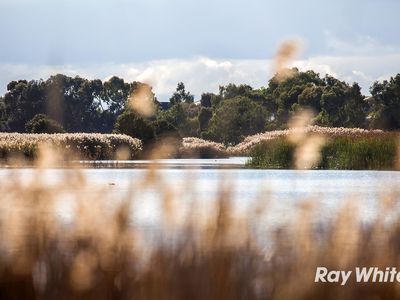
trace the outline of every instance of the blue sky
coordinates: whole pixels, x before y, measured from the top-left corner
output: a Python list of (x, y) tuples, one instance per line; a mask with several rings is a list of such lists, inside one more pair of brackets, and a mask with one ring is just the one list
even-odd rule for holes
[(271, 62), (280, 43), (286, 39), (295, 38), (302, 40), (304, 50), (293, 65), (303, 69), (314, 69), (322, 74), (329, 73), (344, 80), (360, 82), (366, 94), (370, 84), (375, 80), (380, 80), (400, 72), (400, 17), (400, 0), (305, 0), (301, 1), (237, 0), (137, 0), (133, 1), (125, 0), (0, 0), (0, 92), (4, 93), (7, 82), (16, 79), (40, 79), (57, 72), (94, 78), (105, 79), (112, 75), (118, 75), (129, 81), (138, 80), (147, 81), (153, 85), (156, 93), (164, 100), (172, 93), (177, 81), (184, 81), (189, 89), (198, 96), (203, 91), (217, 91), (218, 85), (230, 82), (245, 83), (258, 87), (265, 84), (272, 73)]

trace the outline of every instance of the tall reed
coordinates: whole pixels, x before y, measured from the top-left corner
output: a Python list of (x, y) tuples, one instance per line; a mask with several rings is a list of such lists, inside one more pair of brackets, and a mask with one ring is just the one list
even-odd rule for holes
[(84, 159), (93, 159), (98, 160), (115, 158), (119, 150), (125, 149), (130, 153), (127, 158), (133, 158), (137, 156), (142, 149), (142, 145), (141, 141), (125, 135), (115, 134), (77, 133), (71, 134), (31, 134), (9, 133), (0, 133), (0, 161), (6, 161), (15, 156), (22, 157), (27, 160), (34, 160), (38, 158), (38, 153), (41, 146), (50, 146), (57, 149), (68, 157), (75, 156)]
[[(320, 158), (310, 167), (316, 169), (358, 170), (390, 170), (397, 169), (398, 165), (398, 151), (397, 153), (398, 136), (394, 134), (390, 135), (369, 137), (334, 137), (328, 140), (321, 148), (321, 153)], [(295, 168), (295, 152), (296, 146), (288, 141), (285, 137), (273, 140), (265, 141), (255, 146), (251, 152), (250, 157), (249, 166), (257, 168), (288, 169)]]

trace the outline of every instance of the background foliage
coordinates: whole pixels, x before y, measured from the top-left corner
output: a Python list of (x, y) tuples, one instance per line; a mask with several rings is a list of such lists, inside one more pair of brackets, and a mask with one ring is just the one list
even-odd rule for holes
[(152, 117), (143, 117), (127, 105), (130, 97), (144, 83), (136, 82), (129, 83), (115, 76), (104, 82), (100, 80), (89, 80), (78, 77), (73, 78), (60, 74), (55, 75), (46, 80), (25, 80), (13, 81), (8, 84), (6, 94), (0, 98), (0, 130), (10, 132), (77, 132), (111, 133), (113, 130), (140, 138), (147, 142), (168, 131), (174, 130), (180, 137), (200, 137), (229, 145), (241, 142), (246, 136), (271, 130), (286, 129), (291, 116), (304, 109), (312, 109), (315, 113), (314, 124), (326, 127), (340, 127), (396, 130), (400, 128), (400, 73), (388, 81), (375, 82), (370, 89), (371, 95), (367, 97), (361, 94), (360, 86), (356, 83), (350, 84), (330, 76), (322, 77), (313, 71), (302, 72), (297, 69), (291, 69), (289, 77), (282, 80), (276, 75), (270, 79), (266, 87), (255, 89), (246, 84), (220, 86), (219, 93), (203, 93), (198, 101), (185, 87), (184, 83), (180, 82), (168, 103), (160, 104), (152, 93), (157, 109)]

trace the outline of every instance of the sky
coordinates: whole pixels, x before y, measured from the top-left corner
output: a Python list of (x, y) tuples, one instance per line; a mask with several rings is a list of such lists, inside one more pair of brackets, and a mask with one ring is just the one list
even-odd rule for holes
[(303, 70), (313, 69), (322, 75), (329, 74), (351, 83), (355, 81), (362, 86), (364, 94), (368, 94), (368, 88), (374, 81), (386, 79), (400, 72), (400, 0), (281, 0), (277, 1), (261, 0), (82, 0), (0, 0), (0, 94), (5, 94), (8, 81), (22, 79), (45, 79), (56, 73), (105, 80), (114, 75), (122, 77), (127, 81), (137, 80), (151, 84), (159, 100), (167, 101), (179, 81), (184, 81), (186, 88), (199, 98), (202, 92), (218, 92), (218, 86), (231, 82), (236, 84), (245, 83), (257, 88), (266, 85), (273, 74), (273, 58), (282, 41), (293, 39), (301, 41), (302, 51), (291, 65)]

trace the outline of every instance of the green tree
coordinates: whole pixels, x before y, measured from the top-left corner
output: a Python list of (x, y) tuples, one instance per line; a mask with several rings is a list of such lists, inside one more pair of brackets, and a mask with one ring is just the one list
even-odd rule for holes
[(140, 116), (136, 113), (129, 109), (127, 109), (120, 115), (118, 117), (115, 124), (114, 131), (115, 133), (119, 133), (124, 134), (137, 138), (141, 140), (145, 143), (151, 140), (155, 137), (155, 129), (151, 122)]
[(258, 133), (264, 131), (269, 119), (269, 112), (261, 105), (245, 97), (238, 97), (228, 100), (224, 100), (215, 112), (209, 123), (209, 129), (201, 135), (206, 138), (210, 138), (214, 140), (228, 144), (238, 143), (246, 136)]
[(198, 117), (201, 106), (197, 105), (193, 103), (178, 103), (173, 106), (166, 111), (162, 111), (158, 114), (157, 119), (158, 121), (164, 120), (178, 129), (179, 133), (182, 137), (187, 136), (198, 136), (199, 122)]
[(177, 128), (173, 125), (165, 120), (157, 120), (153, 122), (153, 125), (155, 129), (155, 133), (157, 138), (164, 137), (175, 137), (179, 138), (180, 136)]
[(231, 99), (240, 96), (249, 97), (252, 91), (252, 87), (248, 85), (242, 84), (238, 86), (234, 84), (231, 83), (227, 85), (219, 87), (219, 92), (220, 96), (224, 99)]
[[(132, 92), (147, 85), (138, 82), (128, 83), (124, 82), (124, 80), (114, 76), (103, 84), (101, 80), (88, 80), (77, 76), (73, 78), (62, 74), (57, 74), (49, 77), (46, 81), (41, 80), (37, 81), (29, 81), (23, 80), (10, 82), (1, 107), (3, 117), (0, 121), (2, 129), (7, 129), (11, 131), (21, 132), (25, 132), (25, 124), (37, 114), (44, 114), (61, 124), (67, 132), (97, 132), (106, 133), (112, 131), (117, 117), (125, 110), (127, 101)], [(154, 103), (159, 104), (154, 96)]]
[(203, 107), (200, 111), (199, 116), (198, 114), (199, 126), (199, 131), (202, 132), (206, 130), (208, 126), (213, 114), (211, 108), (205, 107)]
[(369, 100), (371, 108), (369, 113), (370, 123), (370, 128), (376, 128), (394, 130), (400, 128), (400, 74), (398, 74), (394, 77), (391, 77), (389, 81), (386, 80), (382, 82), (375, 82), (370, 89), (371, 94), (372, 96)]
[(204, 107), (208, 108), (212, 106), (212, 99), (215, 95), (211, 93), (203, 93), (201, 96), (200, 103), (202, 107)]
[(316, 119), (316, 123), (323, 126), (336, 127), (365, 127), (366, 119), (367, 103), (361, 93), (361, 89), (358, 84), (354, 84), (351, 86), (328, 75), (325, 79), (326, 85), (323, 89), (320, 104), (321, 110)]
[(3, 97), (0, 97), (0, 131), (6, 131), (6, 119), (5, 106)]
[(321, 99), (323, 91), (323, 86), (318, 86), (314, 84), (310, 83), (305, 86), (300, 95), (298, 95), (298, 103), (301, 107), (305, 108), (309, 108), (317, 112), (321, 111)]
[(187, 117), (184, 108), (185, 107), (181, 104), (177, 104), (164, 111), (160, 111), (157, 117), (157, 120), (164, 120), (168, 123), (173, 125), (173, 126), (177, 128), (181, 125), (185, 123)]
[(44, 112), (45, 106), (45, 100), (44, 81), (31, 81), (21, 80), (19, 81), (12, 81), (7, 86), (7, 91), (4, 97), (4, 106), (5, 122), (8, 129), (15, 132), (24, 132), (26, 122), (33, 118), (35, 114)]
[(26, 127), (26, 132), (31, 133), (61, 133), (65, 132), (65, 131), (61, 125), (56, 121), (43, 114), (36, 114), (31, 120), (27, 122)]
[[(266, 103), (270, 107), (270, 111), (273, 112), (273, 116), (278, 127), (285, 127), (290, 117), (292, 112), (298, 109), (299, 105), (303, 105), (299, 103), (304, 90), (312, 86), (324, 86), (324, 81), (320, 78), (318, 74), (312, 71), (302, 72), (295, 68), (291, 70), (291, 76), (290, 76), (283, 80), (278, 80), (277, 75), (272, 77), (265, 92), (266, 96)], [(311, 103), (307, 103), (306, 108)], [(304, 100), (305, 95), (303, 95), (303, 102)], [(314, 105), (314, 107), (318, 107), (318, 105)]]
[(194, 101), (194, 97), (190, 92), (186, 92), (184, 83), (183, 82), (179, 82), (177, 85), (177, 86), (176, 90), (173, 95), (170, 99), (171, 106), (185, 102), (186, 103), (193, 103)]
[(103, 100), (108, 106), (110, 112), (116, 115), (120, 114), (124, 111), (127, 100), (131, 93), (131, 86), (127, 83), (125, 83), (123, 79), (114, 76), (103, 84), (103, 92), (102, 96)]
[(45, 113), (60, 123), (69, 132), (104, 132), (103, 128), (99, 128), (102, 112), (99, 108), (100, 98), (102, 91), (101, 81), (97, 80), (91, 81), (78, 77), (73, 78), (60, 74), (52, 76), (45, 82), (46, 98), (46, 108)]
[[(360, 87), (356, 84), (350, 85), (331, 76), (327, 76), (321, 80), (320, 75), (312, 71), (301, 72), (295, 68), (290, 71), (291, 75), (283, 80), (278, 80), (276, 76), (271, 79), (267, 89), (264, 104), (273, 114), (277, 127), (286, 127), (289, 119), (297, 110), (306, 108), (311, 109), (317, 114), (316, 123), (323, 126), (342, 127), (365, 127), (367, 104), (362, 96)], [(275, 101), (275, 106), (270, 104)]]

